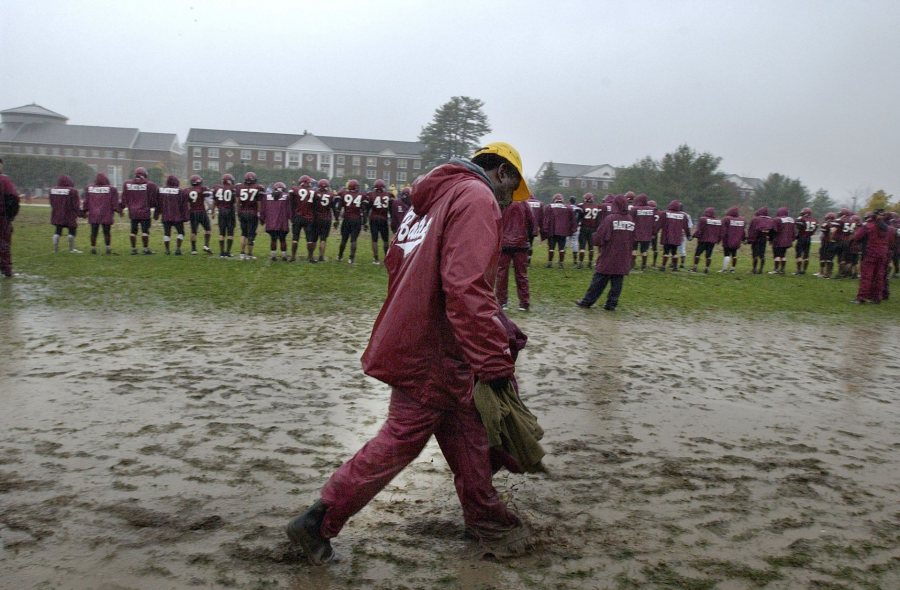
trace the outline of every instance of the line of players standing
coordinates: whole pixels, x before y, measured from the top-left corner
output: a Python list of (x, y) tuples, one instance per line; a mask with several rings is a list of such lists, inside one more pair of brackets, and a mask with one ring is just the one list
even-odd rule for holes
[[(632, 258), (633, 267), (637, 269), (637, 255), (641, 257), (640, 270), (646, 270), (649, 252), (653, 251), (652, 266), (657, 264), (659, 243), (663, 248), (662, 263), (658, 270), (665, 271), (671, 265), (672, 272), (684, 267), (684, 258), (678, 251), (685, 241), (698, 240), (691, 271), (697, 273), (701, 259), (705, 257), (704, 272), (708, 272), (714, 247), (721, 242), (724, 256), (721, 272), (734, 272), (740, 247), (745, 243), (751, 245), (752, 267), (750, 273), (763, 274), (766, 252), (771, 243), (774, 268), (769, 274), (785, 274), (788, 250), (794, 246), (796, 257), (796, 275), (805, 274), (808, 268), (813, 235), (820, 234), (819, 272), (814, 275), (824, 278), (856, 278), (863, 241), (852, 239), (863, 223), (861, 218), (848, 209), (827, 213), (821, 222), (813, 217), (811, 209), (805, 207), (797, 218), (791, 217), (788, 208), (780, 207), (772, 218), (767, 207), (759, 208), (748, 223), (737, 206), (731, 207), (721, 219), (716, 217), (714, 208), (706, 208), (694, 227), (679, 200), (672, 200), (665, 210), (659, 210), (656, 203), (643, 194), (629, 193), (625, 195), (628, 200), (628, 210), (635, 224)], [(592, 193), (586, 193), (581, 203), (575, 204), (574, 196), (567, 204), (561, 194), (554, 195), (551, 203), (545, 204), (533, 197), (528, 202), (540, 231), (541, 238), (549, 241), (547, 268), (553, 265), (554, 251), (558, 251), (558, 267), (563, 268), (568, 241), (578, 259), (572, 262), (578, 268), (583, 268), (586, 252), (590, 268), (593, 260), (592, 236), (604, 218), (613, 212), (614, 195), (607, 195), (599, 204)], [(884, 215), (896, 235), (891, 255), (895, 279), (900, 273), (900, 216), (890, 212)], [(838, 273), (834, 274), (835, 259), (838, 264)]]
[[(86, 217), (91, 229), (91, 254), (97, 254), (97, 239), (102, 229), (107, 254), (111, 254), (111, 228), (116, 212), (121, 217), (125, 208), (129, 211), (131, 254), (138, 254), (137, 240), (140, 235), (143, 254), (154, 254), (149, 245), (150, 221), (162, 219), (164, 252), (170, 255), (173, 230), (175, 234), (175, 255), (181, 255), (186, 223), (190, 226), (191, 254), (197, 255), (198, 230), (203, 229), (203, 252), (213, 254), (210, 244), (213, 220), (218, 220), (220, 258), (231, 258), (236, 226), (241, 229), (240, 259), (251, 260), (259, 225), (270, 235), (270, 260), (295, 261), (301, 233), (306, 241), (307, 261), (313, 263), (324, 261), (325, 246), (331, 230), (340, 226), (341, 236), (338, 260), (342, 261), (348, 241), (350, 245), (348, 261), (352, 264), (356, 259), (357, 240), (361, 230), (371, 229), (373, 263), (379, 264), (379, 239), (383, 253), (387, 254), (389, 229), (395, 233), (410, 206), (410, 189), (404, 188), (396, 198), (386, 187), (383, 180), (376, 180), (372, 192), (361, 191), (358, 181), (350, 180), (345, 189), (333, 190), (327, 178), (316, 181), (305, 175), (299, 178), (296, 185), (289, 188), (282, 182), (275, 182), (269, 190), (258, 182), (255, 172), (246, 172), (242, 183), (236, 183), (232, 174), (224, 174), (220, 183), (208, 188), (199, 175), (191, 176), (189, 187), (181, 188), (178, 177), (169, 176), (163, 188), (148, 180), (146, 168), (138, 167), (132, 180), (125, 182), (120, 196), (117, 188), (110, 185), (108, 177), (102, 173), (79, 194), (68, 175), (60, 177), (58, 185), (50, 190), (51, 222), (56, 228), (52, 246), (57, 252), (63, 229), (68, 230), (69, 251), (78, 252), (74, 243), (79, 217)], [(292, 246), (288, 257), (287, 236), (292, 235)]]

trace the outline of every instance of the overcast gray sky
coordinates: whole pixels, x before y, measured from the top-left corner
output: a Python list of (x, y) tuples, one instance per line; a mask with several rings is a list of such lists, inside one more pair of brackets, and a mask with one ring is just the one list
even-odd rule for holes
[(0, 110), (34, 102), (67, 116), (72, 124), (137, 127), (144, 131), (177, 133), (183, 142), (190, 127), (414, 140), (439, 106), (457, 94), (483, 99), (493, 132), (486, 140), (507, 139), (521, 150), (527, 175), (533, 176), (541, 162), (629, 165), (647, 154), (658, 159), (681, 144), (722, 157), (723, 171), (762, 178), (774, 171), (799, 179), (812, 191), (825, 187), (836, 201), (847, 201), (854, 192), (878, 190), (900, 195), (900, 0), (590, 1), (273, 1), (154, 0), (100, 1), (4, 0), (0, 12)]

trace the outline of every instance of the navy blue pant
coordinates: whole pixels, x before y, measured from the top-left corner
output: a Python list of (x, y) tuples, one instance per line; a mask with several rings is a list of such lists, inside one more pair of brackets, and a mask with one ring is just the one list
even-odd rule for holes
[(610, 290), (604, 307), (608, 309), (615, 309), (623, 287), (624, 275), (608, 275), (595, 272), (590, 285), (582, 301), (585, 306), (591, 306), (599, 299), (609, 282)]

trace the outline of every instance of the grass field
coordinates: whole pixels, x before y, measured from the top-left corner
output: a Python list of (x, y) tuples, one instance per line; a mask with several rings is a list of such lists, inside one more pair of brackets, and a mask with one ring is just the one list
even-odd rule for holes
[[(351, 308), (380, 306), (387, 285), (384, 267), (372, 264), (369, 234), (360, 235), (357, 265), (335, 263), (339, 234), (330, 236), (326, 264), (269, 262), (267, 235), (263, 233), (257, 238), (256, 261), (222, 260), (215, 256), (163, 256), (161, 223), (156, 222), (151, 229), (151, 246), (156, 256), (130, 256), (127, 219), (118, 219), (113, 229), (113, 247), (118, 256), (88, 255), (89, 227), (81, 223), (76, 245), (86, 253), (77, 256), (66, 252), (64, 237), (58, 254), (52, 254), (49, 207), (25, 206), (16, 221), (13, 242), (13, 269), (24, 276), (14, 280), (33, 285), (33, 289), (17, 289), (0, 302), (0, 307), (41, 304), (127, 310), (138, 304), (184, 309), (218, 309), (272, 313), (331, 313)], [(710, 274), (643, 272), (628, 276), (617, 314), (673, 314), (726, 313), (756, 318), (763, 314), (816, 315), (847, 322), (896, 319), (897, 313), (893, 300), (880, 305), (855, 306), (848, 303), (856, 296), (857, 280), (823, 280), (809, 274), (801, 276), (750, 275), (749, 247), (742, 247), (736, 274), (719, 274), (714, 271), (721, 267), (721, 249), (717, 248)], [(537, 247), (530, 275), (533, 313), (543, 314), (570, 307), (584, 293), (592, 275), (590, 269), (574, 270), (569, 252), (565, 269), (545, 269), (546, 247), (543, 243)], [(809, 272), (815, 272), (819, 266), (814, 255)], [(214, 228), (211, 246), (217, 251), (217, 234)], [(690, 266), (694, 244), (687, 246)], [(514, 285), (511, 278), (510, 291), (514, 303)], [(788, 274), (795, 266), (789, 258)]]

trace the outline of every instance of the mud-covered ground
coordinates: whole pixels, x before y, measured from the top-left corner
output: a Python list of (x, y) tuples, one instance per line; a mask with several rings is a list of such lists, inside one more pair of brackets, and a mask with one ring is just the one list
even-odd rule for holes
[(387, 387), (362, 375), (358, 361), (375, 314), (367, 312), (320, 318), (161, 312), (150, 308), (133, 315), (37, 308), (0, 315), (0, 588), (162, 589), (167, 588), (724, 588), (900, 588), (900, 330), (708, 316), (705, 320), (576, 310), (512, 315), (532, 339), (518, 362), (522, 394), (545, 427), (550, 477), (499, 475), (495, 481), (505, 498), (532, 522), (544, 543), (533, 555), (500, 563), (479, 559), (465, 536), (449, 472), (435, 443), (350, 523), (334, 544), (340, 561), (314, 570), (285, 541), (283, 524), (312, 501), (329, 473), (376, 432), (386, 411)]

